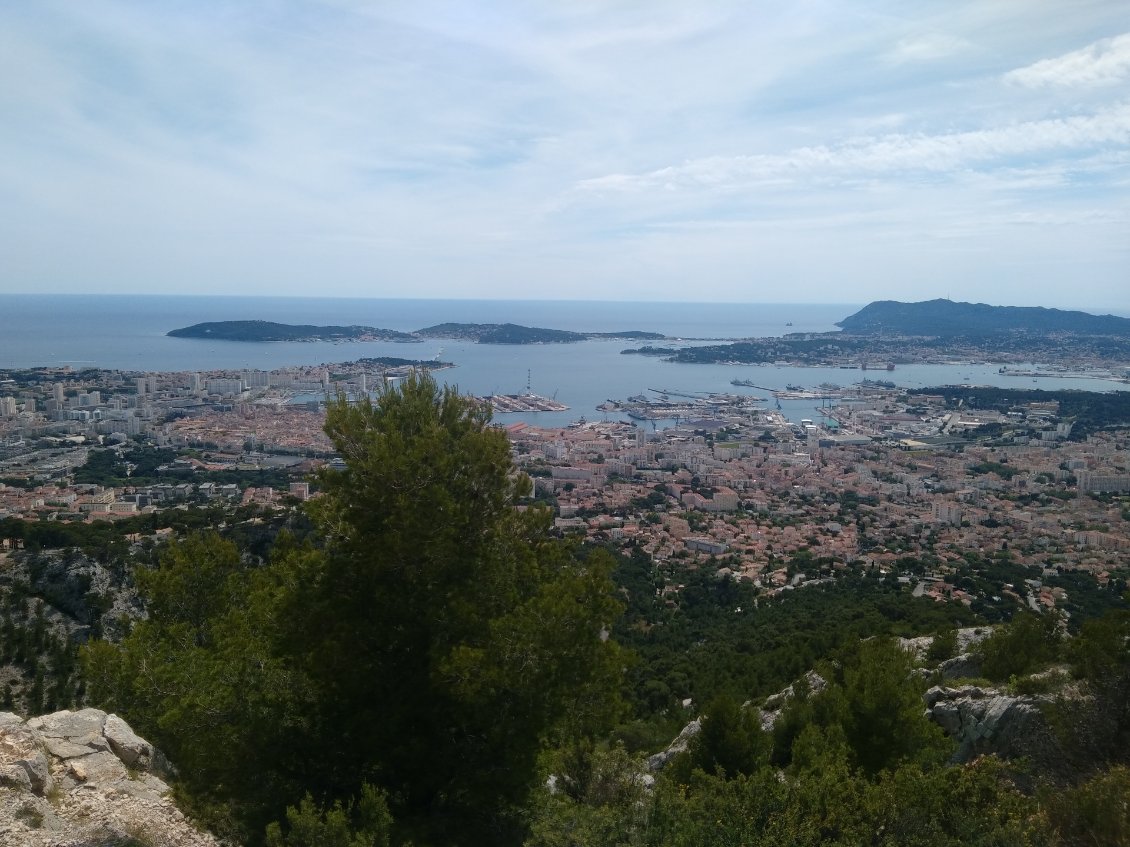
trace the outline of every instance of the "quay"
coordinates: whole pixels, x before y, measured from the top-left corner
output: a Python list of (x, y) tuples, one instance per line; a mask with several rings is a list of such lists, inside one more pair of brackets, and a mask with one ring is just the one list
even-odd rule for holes
[(501, 413), (557, 412), (567, 411), (570, 407), (555, 400), (532, 393), (523, 393), (521, 394), (495, 394), (480, 399), (490, 404), (494, 412)]

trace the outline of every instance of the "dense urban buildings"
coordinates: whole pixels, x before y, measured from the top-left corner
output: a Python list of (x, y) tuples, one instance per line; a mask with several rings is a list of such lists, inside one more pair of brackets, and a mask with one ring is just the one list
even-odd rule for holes
[[(769, 593), (794, 590), (860, 569), (899, 580), (914, 594), (981, 606), (1012, 602), (1040, 608), (1069, 604), (1068, 591), (1043, 585), (1047, 575), (1086, 573), (1100, 588), (1130, 576), (1130, 436), (1117, 429), (1073, 437), (1074, 422), (1060, 416), (1059, 403), (1037, 398), (1005, 408), (954, 408), (943, 392), (909, 394), (888, 384), (867, 382), (823, 398), (812, 419), (793, 423), (767, 404), (739, 394), (680, 401), (676, 426), (653, 428), (670, 404), (657, 400), (644, 420), (604, 420), (548, 429), (505, 421), (517, 467), (533, 479), (533, 500), (551, 506), (558, 531), (645, 552), (660, 571), (671, 561), (714, 569), (719, 576), (749, 581)], [(317, 493), (307, 480), (319, 465), (337, 460), (323, 431), (322, 397), (338, 391), (355, 396), (404, 370), (348, 363), (270, 371), (138, 374), (104, 371), (39, 370), (22, 373), (0, 389), (0, 517), (77, 521), (112, 520), (194, 503), (255, 504), (282, 509)], [(1024, 581), (990, 583), (973, 578), (977, 561), (1002, 557), (1031, 573)]]

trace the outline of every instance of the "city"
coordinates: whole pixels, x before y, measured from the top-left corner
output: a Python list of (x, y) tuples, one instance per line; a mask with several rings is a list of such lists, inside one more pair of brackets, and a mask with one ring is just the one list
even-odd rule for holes
[[(792, 423), (762, 399), (739, 394), (679, 401), (683, 416), (667, 429), (649, 429), (632, 420), (601, 420), (548, 429), (518, 423), (504, 424), (516, 466), (533, 479), (532, 501), (552, 507), (556, 531), (594, 543), (644, 551), (651, 559), (672, 603), (680, 590), (671, 565), (710, 569), (720, 577), (751, 583), (768, 597), (862, 572), (894, 580), (914, 595), (971, 606), (992, 620), (1008, 616), (1013, 605), (1070, 611), (1086, 601), (1078, 592), (1123, 591), (1130, 582), (1130, 437), (1122, 430), (1079, 432), (1056, 400), (1034, 399), (999, 408), (964, 407), (945, 392), (906, 392), (885, 381), (868, 381), (822, 394), (813, 419)], [(412, 366), (363, 361), (266, 371), (143, 374), (62, 368), (11, 372), (0, 387), (0, 517), (67, 522), (113, 521), (201, 504), (286, 510), (317, 493), (316, 468), (340, 463), (323, 431), (323, 399), (332, 391), (356, 398), (372, 386), (403, 377)], [(638, 408), (660, 409), (669, 403), (663, 394)]]

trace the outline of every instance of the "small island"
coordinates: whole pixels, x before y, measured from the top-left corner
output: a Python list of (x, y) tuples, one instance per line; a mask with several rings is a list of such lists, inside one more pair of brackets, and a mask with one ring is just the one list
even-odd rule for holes
[(166, 335), (174, 337), (230, 341), (261, 342), (368, 341), (387, 341), (403, 343), (420, 342), (426, 339), (441, 339), (460, 340), (484, 344), (526, 344), (571, 343), (588, 340), (611, 339), (657, 340), (666, 338), (659, 333), (632, 330), (606, 333), (589, 333), (524, 326), (512, 324), (443, 323), (409, 333), (360, 325), (334, 326), (292, 325), (260, 320), (200, 322), (188, 327), (171, 330)]

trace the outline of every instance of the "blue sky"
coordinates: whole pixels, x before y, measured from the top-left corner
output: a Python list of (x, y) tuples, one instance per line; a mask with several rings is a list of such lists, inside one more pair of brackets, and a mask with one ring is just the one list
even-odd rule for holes
[(1123, 0), (1023, 0), (711, 2), (652, 1), (370, 2), (39, 0), (0, 8), (0, 292), (108, 292), (836, 303), (939, 298), (1130, 312), (1130, 6)]

